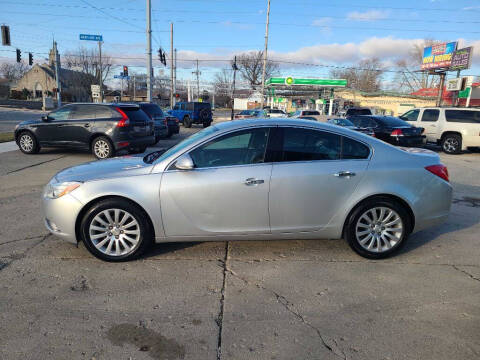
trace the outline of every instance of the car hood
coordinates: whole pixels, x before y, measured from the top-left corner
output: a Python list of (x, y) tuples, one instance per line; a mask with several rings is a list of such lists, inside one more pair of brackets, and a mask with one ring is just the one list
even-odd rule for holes
[(42, 123), (42, 120), (41, 119), (38, 119), (34, 120), (29, 120), (23, 121), (18, 124), (18, 126), (27, 126), (29, 125)]
[(143, 161), (143, 157), (139, 156), (125, 156), (115, 158), (90, 162), (64, 169), (57, 173), (54, 178), (55, 178), (56, 182), (75, 181), (80, 181), (84, 182), (94, 180), (119, 177), (143, 175), (150, 173), (153, 167), (153, 164), (148, 164)]

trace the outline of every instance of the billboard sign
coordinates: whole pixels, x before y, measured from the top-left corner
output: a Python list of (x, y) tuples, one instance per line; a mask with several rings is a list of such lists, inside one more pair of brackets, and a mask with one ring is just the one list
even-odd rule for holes
[(450, 70), (462, 70), (470, 68), (472, 55), (473, 53), (473, 47), (468, 47), (461, 49), (457, 50), (453, 53), (451, 61)]
[(422, 66), (421, 64), (421, 69), (424, 70), (440, 68), (449, 68), (451, 64), (452, 56), (457, 46), (457, 42), (451, 42), (445, 43), (435, 44), (431, 46), (424, 48)]

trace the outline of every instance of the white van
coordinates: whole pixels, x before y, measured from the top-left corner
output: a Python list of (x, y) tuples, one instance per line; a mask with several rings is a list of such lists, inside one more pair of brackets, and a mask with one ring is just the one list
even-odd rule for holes
[(424, 135), (426, 135), (427, 142), (435, 143), (441, 145), (444, 152), (451, 154), (458, 154), (462, 151), (470, 147), (480, 147), (480, 109), (462, 108), (446, 108), (432, 107), (430, 108), (419, 108), (408, 111), (399, 117), (417, 127), (421, 127), (425, 129)]

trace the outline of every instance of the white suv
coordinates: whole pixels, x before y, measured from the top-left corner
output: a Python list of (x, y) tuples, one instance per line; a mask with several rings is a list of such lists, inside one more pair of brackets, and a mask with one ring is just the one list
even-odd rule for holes
[(428, 108), (412, 109), (399, 117), (415, 126), (424, 128), (427, 141), (441, 145), (444, 152), (451, 154), (458, 154), (462, 151), (470, 147), (480, 147), (480, 109), (456, 108), (444, 108), (434, 107)]

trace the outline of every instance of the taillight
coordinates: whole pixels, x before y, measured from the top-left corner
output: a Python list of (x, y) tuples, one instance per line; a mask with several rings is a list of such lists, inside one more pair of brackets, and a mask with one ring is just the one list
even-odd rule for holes
[(426, 170), (448, 182), (449, 182), (449, 177), (448, 170), (446, 166), (442, 164), (437, 164), (439, 165), (433, 165), (425, 167)]
[(403, 136), (403, 133), (401, 129), (396, 129), (392, 131), (390, 135), (393, 136)]
[(121, 120), (117, 123), (117, 127), (126, 127), (130, 125), (130, 122), (128, 117), (123, 110), (121, 110), (118, 106), (116, 109), (122, 116)]
[(168, 126), (168, 122), (166, 117), (164, 120), (164, 124), (167, 126)]

